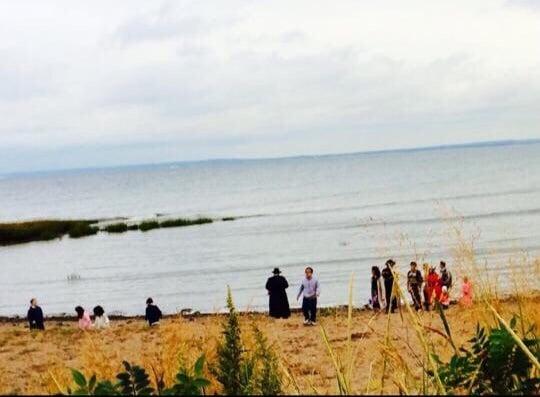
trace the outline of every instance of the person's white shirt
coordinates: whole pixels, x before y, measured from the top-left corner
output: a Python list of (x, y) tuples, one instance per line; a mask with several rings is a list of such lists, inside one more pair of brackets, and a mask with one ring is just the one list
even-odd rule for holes
[(105, 314), (103, 314), (103, 315), (99, 317), (97, 316), (95, 317), (94, 326), (95, 329), (104, 329), (109, 327), (110, 323), (108, 316)]

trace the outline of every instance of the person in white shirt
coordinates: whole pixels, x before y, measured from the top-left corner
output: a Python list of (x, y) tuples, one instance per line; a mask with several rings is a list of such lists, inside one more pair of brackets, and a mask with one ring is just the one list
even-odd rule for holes
[(97, 329), (104, 329), (109, 327), (110, 323), (108, 316), (106, 315), (104, 310), (103, 307), (98, 305), (98, 306), (94, 307), (93, 311), (94, 315), (94, 328)]
[(297, 298), (298, 301), (302, 295), (303, 298), (302, 309), (304, 316), (304, 325), (316, 325), (317, 299), (320, 294), (320, 285), (318, 279), (313, 274), (313, 268), (307, 267), (305, 270), (305, 278), (302, 280)]

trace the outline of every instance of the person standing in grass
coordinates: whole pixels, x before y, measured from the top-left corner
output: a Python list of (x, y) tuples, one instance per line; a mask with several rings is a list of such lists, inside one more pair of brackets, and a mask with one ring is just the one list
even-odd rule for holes
[(372, 307), (374, 311), (379, 311), (385, 307), (385, 297), (383, 284), (381, 278), (381, 272), (378, 266), (372, 266), (371, 287), (371, 301)]
[(446, 263), (444, 261), (440, 261), (440, 280), (441, 288), (446, 287), (449, 293), (452, 287), (452, 274), (447, 269)]
[(389, 259), (386, 263), (384, 268), (382, 272), (382, 276), (384, 281), (384, 285), (386, 297), (386, 310), (387, 314), (390, 310), (393, 314), (398, 306), (397, 302), (397, 298), (395, 295), (392, 299), (392, 295), (394, 280), (394, 276), (392, 270), (395, 265), (395, 260)]
[(424, 288), (424, 300), (425, 310), (429, 311), (434, 303), (439, 300), (441, 292), (440, 278), (435, 269), (435, 267), (431, 266), (426, 277), (426, 282)]
[(146, 302), (147, 306), (146, 309), (145, 318), (148, 323), (150, 326), (159, 325), (159, 323), (162, 317), (162, 313), (160, 309), (154, 303), (152, 297), (148, 298)]
[(465, 307), (469, 307), (472, 306), (473, 302), (473, 287), (471, 282), (467, 276), (463, 276), (462, 292), (462, 296), (460, 300), (460, 304)]
[(44, 323), (44, 319), (43, 312), (40, 306), (39, 306), (36, 298), (32, 298), (30, 302), (30, 307), (27, 314), (27, 318), (29, 323), (30, 330), (45, 330)]
[(90, 316), (87, 311), (85, 311), (83, 307), (79, 306), (78, 305), (75, 309), (78, 319), (78, 325), (79, 329), (83, 330), (87, 330), (91, 329), (92, 325), (91, 319)]
[(282, 276), (279, 268), (274, 268), (272, 277), (267, 280), (266, 287), (269, 297), (269, 316), (276, 318), (281, 318), (286, 319), (290, 317), (290, 308), (286, 290), (289, 286), (287, 280)]
[(304, 325), (316, 325), (317, 299), (320, 295), (320, 285), (318, 279), (312, 274), (314, 273), (313, 268), (307, 267), (305, 270), (305, 276), (301, 282), (297, 299), (298, 301), (302, 295), (303, 298), (302, 309), (304, 316)]
[(407, 275), (407, 288), (413, 300), (416, 312), (422, 309), (422, 305), (420, 292), (423, 281), (423, 278), (420, 271), (417, 268), (417, 263), (413, 261), (410, 264), (410, 269)]
[(103, 307), (98, 305), (99, 306), (94, 307), (93, 311), (94, 315), (94, 328), (97, 329), (104, 329), (109, 327), (110, 323), (109, 319), (104, 310)]

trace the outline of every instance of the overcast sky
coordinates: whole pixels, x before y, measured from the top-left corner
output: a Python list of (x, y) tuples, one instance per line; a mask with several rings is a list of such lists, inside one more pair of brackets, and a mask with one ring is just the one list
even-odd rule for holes
[(241, 0), (191, 1), (16, 1), (0, 0), (0, 172), (221, 158), (249, 158), (362, 151), (504, 139), (540, 138), (540, 0), (375, 1), (345, 0), (245, 1)]

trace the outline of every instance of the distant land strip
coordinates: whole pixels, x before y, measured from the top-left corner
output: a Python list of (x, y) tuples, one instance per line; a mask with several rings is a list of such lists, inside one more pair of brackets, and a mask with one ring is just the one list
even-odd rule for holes
[(4, 223), (0, 223), (0, 246), (12, 245), (40, 241), (47, 241), (61, 238), (67, 235), (71, 238), (79, 238), (94, 235), (99, 232), (114, 233), (124, 233), (130, 231), (137, 231), (146, 232), (150, 230), (161, 228), (183, 227), (213, 223), (217, 220), (224, 221), (233, 221), (237, 219), (233, 217), (226, 217), (219, 219), (215, 219), (203, 217), (193, 219), (183, 218), (175, 218), (163, 220), (150, 219), (136, 223), (124, 221), (99, 225), (103, 221), (97, 220), (87, 220), (83, 219), (73, 220), (39, 220)]

